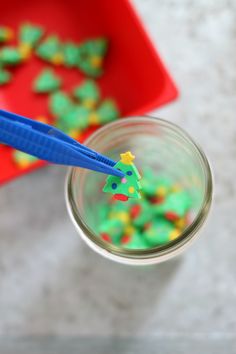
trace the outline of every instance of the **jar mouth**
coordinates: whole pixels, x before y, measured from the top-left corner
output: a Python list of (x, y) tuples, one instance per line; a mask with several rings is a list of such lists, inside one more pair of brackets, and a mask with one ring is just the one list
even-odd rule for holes
[(65, 184), (65, 191), (66, 203), (68, 211), (73, 223), (86, 243), (97, 252), (106, 257), (122, 263), (131, 264), (137, 264), (137, 260), (141, 264), (148, 264), (161, 262), (175, 256), (194, 240), (197, 235), (197, 232), (204, 223), (208, 215), (212, 201), (213, 187), (213, 179), (210, 165), (205, 154), (196, 142), (190, 137), (188, 133), (178, 126), (163, 119), (146, 116), (141, 117), (134, 117), (122, 119), (112, 123), (110, 123), (99, 129), (84, 142), (87, 146), (102, 133), (111, 128), (117, 128), (124, 123), (124, 119), (126, 124), (133, 123), (158, 122), (163, 126), (175, 132), (193, 146), (203, 167), (206, 181), (206, 186), (202, 204), (200, 209), (191, 224), (184, 229), (179, 237), (169, 242), (164, 245), (142, 250), (131, 250), (122, 248), (106, 242), (102, 240), (96, 235), (94, 233), (81, 215), (76, 203), (72, 190), (72, 184), (73, 174), (77, 168), (69, 168)]

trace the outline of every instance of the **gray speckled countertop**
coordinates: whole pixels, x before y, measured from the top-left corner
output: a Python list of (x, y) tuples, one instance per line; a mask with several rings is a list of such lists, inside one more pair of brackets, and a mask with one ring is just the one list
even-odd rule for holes
[[(67, 215), (64, 203), (63, 189), (65, 170), (50, 166), (0, 188), (0, 353), (40, 353), (43, 347), (45, 353), (89, 353), (93, 352), (100, 353), (157, 353), (156, 348), (162, 353), (234, 353), (236, 346), (236, 220), (235, 216), (236, 170), (236, 2), (232, 0), (200, 0), (196, 1), (182, 0), (135, 0), (134, 2), (163, 58), (176, 80), (182, 96), (174, 103), (154, 112), (154, 116), (163, 117), (181, 125), (200, 143), (211, 161), (215, 176), (215, 198), (213, 210), (200, 238), (182, 257), (170, 262), (149, 268), (132, 268), (113, 263), (97, 255), (80, 241)], [(90, 344), (94, 350), (85, 351)], [(83, 344), (84, 350), (77, 350)]]

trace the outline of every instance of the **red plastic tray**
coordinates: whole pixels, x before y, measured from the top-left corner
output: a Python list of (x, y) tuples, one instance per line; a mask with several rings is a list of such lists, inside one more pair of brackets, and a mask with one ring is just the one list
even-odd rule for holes
[[(47, 33), (57, 33), (63, 40), (72, 39), (77, 42), (90, 37), (103, 36), (109, 37), (111, 43), (105, 64), (105, 75), (98, 80), (101, 87), (104, 97), (112, 96), (116, 99), (123, 116), (143, 114), (172, 100), (177, 97), (177, 89), (154, 48), (137, 16), (128, 0), (113, 1), (109, 0), (43, 0), (39, 1), (25, 0), (9, 0), (0, 2), (0, 23), (17, 29), (22, 22), (27, 21), (45, 26)], [(15, 69), (13, 83), (5, 87), (0, 87), (0, 107), (32, 118), (41, 115), (48, 116), (47, 103), (47, 96), (34, 95), (31, 89), (33, 79), (45, 64), (35, 57), (28, 63)], [(10, 147), (0, 146), (0, 184), (45, 164), (40, 161), (26, 169), (19, 169), (12, 161)], [(84, 77), (75, 69), (69, 70), (62, 68), (55, 69), (64, 79), (66, 89), (70, 89)], [(92, 131), (86, 132), (86, 136)]]

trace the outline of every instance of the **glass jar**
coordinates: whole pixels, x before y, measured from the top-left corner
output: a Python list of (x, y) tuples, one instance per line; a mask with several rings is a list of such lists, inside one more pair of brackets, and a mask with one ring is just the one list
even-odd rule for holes
[(168, 260), (183, 251), (196, 237), (208, 214), (212, 200), (212, 176), (208, 160), (203, 152), (187, 133), (177, 126), (164, 120), (148, 117), (133, 117), (118, 120), (103, 127), (90, 136), (85, 143), (89, 147), (115, 160), (119, 159), (120, 153), (130, 150), (136, 157), (135, 163), (138, 168), (145, 166), (150, 167), (158, 173), (162, 172), (187, 190), (192, 196), (193, 204), (191, 218), (191, 223), (181, 234), (178, 238), (164, 245), (144, 250), (128, 250), (104, 241), (98, 237), (97, 233), (101, 212), (101, 202), (106, 203), (108, 195), (102, 192), (102, 187), (105, 182), (106, 176), (100, 173), (79, 168), (71, 168), (68, 173), (66, 181), (66, 201), (69, 214), (78, 232), (83, 239), (93, 250), (110, 259), (121, 263), (137, 265), (153, 264)]

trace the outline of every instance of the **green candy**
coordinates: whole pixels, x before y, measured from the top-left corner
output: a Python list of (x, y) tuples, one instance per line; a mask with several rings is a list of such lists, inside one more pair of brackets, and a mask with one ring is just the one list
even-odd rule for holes
[(64, 61), (64, 65), (67, 67), (73, 67), (77, 66), (78, 60), (78, 46), (75, 44), (71, 42), (66, 42), (63, 47)]
[(73, 107), (74, 106), (73, 103), (70, 98), (67, 94), (61, 91), (59, 91), (50, 95), (49, 100), (49, 108), (51, 113), (56, 117), (61, 117), (68, 113)]
[(173, 182), (168, 178), (161, 176), (157, 176), (155, 181), (156, 195), (166, 195), (171, 189), (173, 185)]
[(33, 90), (36, 92), (41, 93), (49, 93), (54, 91), (60, 88), (61, 84), (61, 79), (56, 75), (52, 69), (44, 69), (36, 79), (34, 82), (33, 86)]
[(14, 150), (13, 153), (13, 159), (16, 163), (18, 166), (23, 167), (27, 167), (31, 164), (37, 161), (38, 159), (35, 157), (26, 153), (22, 152), (23, 151)]
[[(89, 60), (87, 59), (84, 61), (79, 61), (78, 66), (79, 69), (86, 75), (90, 77), (97, 78), (103, 75), (103, 69), (100, 67), (93, 67)], [(80, 53), (79, 55), (81, 55)]]
[(144, 199), (141, 199), (138, 203), (134, 203), (131, 207), (130, 211), (132, 220), (135, 227), (142, 228), (153, 219), (153, 210), (149, 203)]
[(97, 38), (99, 39), (89, 40), (81, 44), (78, 48), (78, 63), (77, 65), (80, 70), (89, 76), (96, 77), (101, 76), (103, 72), (103, 59), (107, 51), (108, 43), (106, 39), (104, 38)]
[(183, 217), (187, 213), (190, 208), (192, 204), (192, 200), (189, 194), (185, 191), (182, 191), (178, 192), (170, 193), (165, 199), (163, 203), (155, 206), (155, 212), (157, 215), (171, 213), (176, 214), (177, 217)]
[(164, 176), (155, 176), (155, 175), (151, 169), (145, 169), (144, 172), (142, 180), (143, 191), (146, 196), (149, 197), (160, 196), (164, 196), (169, 193), (173, 185), (173, 182), (168, 178)]
[(130, 241), (129, 241), (126, 243), (122, 244), (122, 246), (123, 248), (132, 250), (135, 249), (148, 249), (150, 247), (148, 243), (146, 241), (142, 234), (138, 232), (136, 232), (130, 237)]
[(124, 225), (120, 220), (116, 219), (110, 219), (112, 220), (107, 220), (100, 225), (98, 229), (98, 232), (101, 237), (105, 240), (106, 236), (111, 239), (112, 243), (118, 245), (120, 242), (120, 240), (124, 230)]
[(11, 46), (7, 46), (0, 50), (0, 63), (3, 65), (9, 66), (13, 66), (18, 64), (21, 63), (22, 59), (21, 55), (18, 49), (14, 47)]
[(113, 205), (112, 203), (110, 207), (110, 211), (111, 213), (115, 212), (113, 213), (124, 212), (129, 212), (129, 210), (131, 206), (133, 201), (130, 198), (127, 202), (123, 203), (122, 203), (118, 201), (113, 202)]
[(60, 42), (57, 36), (49, 36), (38, 46), (36, 50), (36, 54), (41, 58), (47, 61), (51, 61), (52, 58), (56, 55), (61, 53), (62, 51), (62, 47)]
[(169, 242), (171, 233), (175, 228), (171, 223), (163, 218), (158, 218), (153, 221), (151, 225), (148, 229), (144, 231), (143, 235), (147, 243), (151, 246), (156, 246), (165, 244)]
[(98, 108), (97, 111), (99, 118), (99, 120), (101, 124), (105, 124), (115, 120), (120, 116), (120, 113), (116, 104), (114, 100), (110, 99), (105, 99)]
[(145, 168), (142, 174), (142, 187), (143, 193), (147, 196), (151, 197), (155, 195), (155, 189), (156, 191), (155, 184), (155, 176), (152, 170), (148, 168)]
[(105, 222), (103, 221), (107, 220), (110, 209), (108, 205), (104, 203), (105, 204), (101, 204), (99, 209), (98, 212), (99, 221), (101, 222)]
[(82, 106), (76, 105), (66, 113), (60, 116), (60, 123), (69, 130), (83, 130), (87, 128), (88, 126), (88, 121), (89, 111), (86, 107)]
[(19, 37), (21, 42), (29, 44), (32, 47), (34, 47), (39, 41), (43, 35), (44, 34), (44, 30), (43, 28), (39, 26), (35, 26), (29, 23), (24, 23), (20, 28)]
[(142, 182), (143, 192), (147, 197), (151, 197), (155, 196), (155, 193), (156, 189), (155, 185), (150, 182), (151, 181), (147, 182), (149, 181), (145, 179), (142, 179)]
[(98, 102), (100, 98), (100, 91), (98, 86), (94, 80), (93, 80), (87, 79), (89, 80), (85, 80), (81, 85), (75, 87), (73, 91), (73, 93), (74, 97), (83, 103), (90, 102), (92, 106)]
[(100, 38), (89, 40), (83, 43), (84, 49), (85, 47), (90, 56), (91, 55), (97, 55), (102, 56), (106, 55), (108, 48), (108, 41), (106, 38), (102, 37)]
[(11, 73), (6, 70), (2, 68), (0, 68), (0, 85), (2, 85), (6, 84), (10, 82), (12, 77)]

